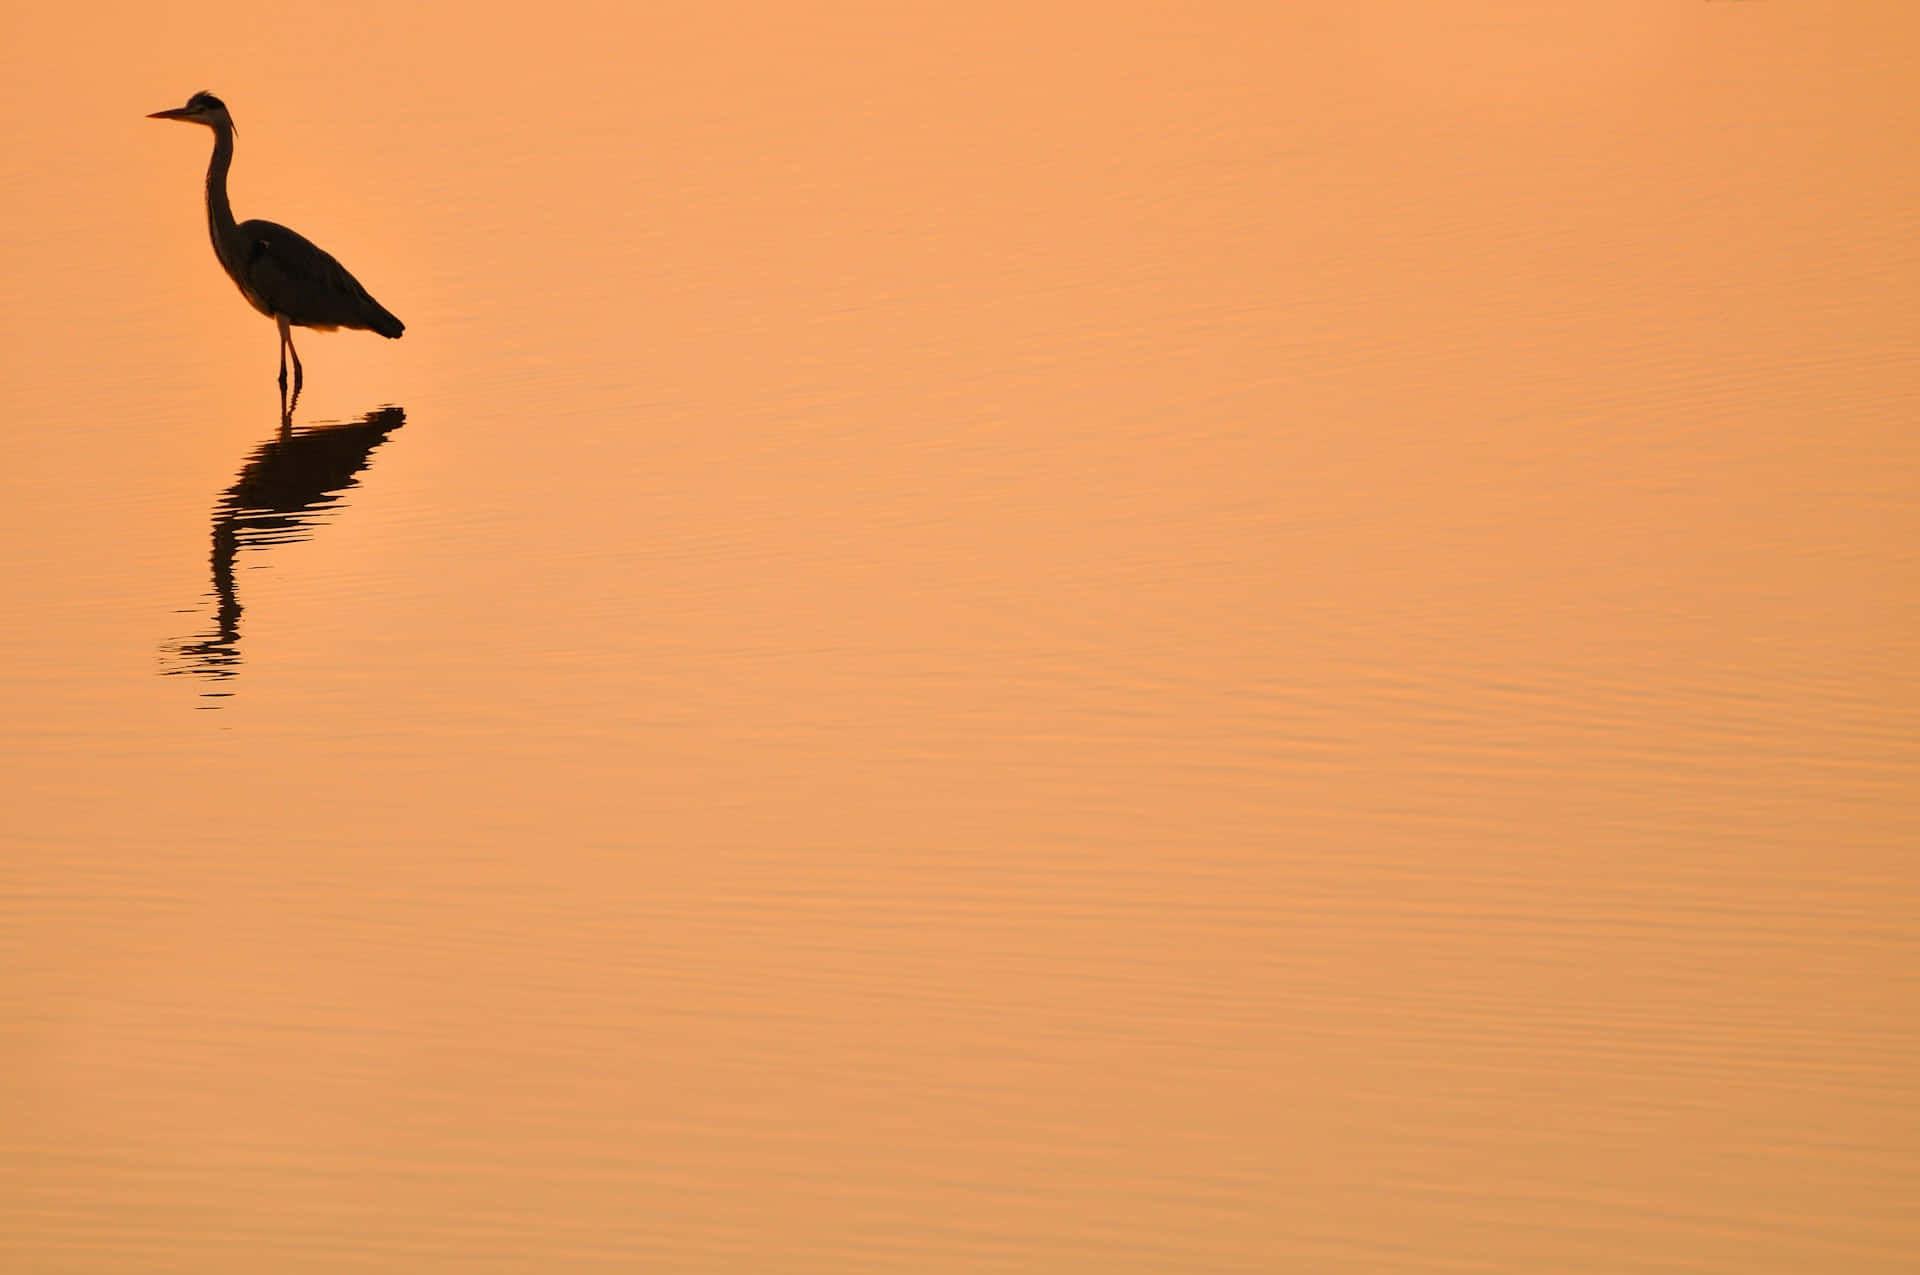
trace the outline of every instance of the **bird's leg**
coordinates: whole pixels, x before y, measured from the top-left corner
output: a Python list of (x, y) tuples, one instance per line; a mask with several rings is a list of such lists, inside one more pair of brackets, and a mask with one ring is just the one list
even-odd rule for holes
[(293, 387), (296, 398), (301, 387), (303, 379), (302, 367), (291, 337), (289, 321), (285, 315), (277, 315), (276, 319), (282, 345), (280, 380), (283, 391), (286, 385), (286, 360), (288, 353), (292, 355), (294, 374)]
[[(302, 372), (297, 353), (292, 344), (288, 320), (283, 316), (276, 316), (281, 339), (280, 352), (280, 366), (278, 382), (281, 392), (283, 432), (290, 427), (291, 415), (297, 403), (302, 384)], [(287, 358), (290, 351), (293, 357), (294, 373), (292, 393), (289, 398), (286, 368)]]

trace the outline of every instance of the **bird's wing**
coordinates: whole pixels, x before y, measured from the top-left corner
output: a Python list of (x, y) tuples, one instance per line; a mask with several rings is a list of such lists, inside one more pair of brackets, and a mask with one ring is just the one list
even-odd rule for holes
[(357, 280), (333, 257), (296, 232), (270, 221), (250, 220), (237, 227), (247, 247), (241, 264), (248, 288), (276, 314), (283, 315), (294, 324), (321, 329), (374, 326), (386, 313)]

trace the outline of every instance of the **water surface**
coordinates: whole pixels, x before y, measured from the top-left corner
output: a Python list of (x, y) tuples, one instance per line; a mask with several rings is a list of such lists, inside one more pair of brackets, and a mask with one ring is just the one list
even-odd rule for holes
[[(1914, 962), (1920, 225), (1906, 5), (1395, 3), (1382, 5), (978, 6), (941, 15), (841, 3), (667, 14), (598, 6), (150, 10), (13, 6), (0, 32), (1, 256), (0, 725), (0, 1265), (25, 1271), (1898, 1271), (1912, 1263), (1920, 1105)], [(142, 118), (209, 87), (240, 121), (234, 209), (288, 223), (344, 260), (409, 330), (300, 338), (308, 388), (282, 424), (272, 330), (217, 271), (198, 204), (208, 135)]]

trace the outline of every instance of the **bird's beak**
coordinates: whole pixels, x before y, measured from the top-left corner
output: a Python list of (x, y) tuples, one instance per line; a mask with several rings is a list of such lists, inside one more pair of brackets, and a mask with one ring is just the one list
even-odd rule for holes
[(150, 119), (173, 120), (179, 120), (192, 118), (188, 109), (183, 107), (151, 113), (146, 117)]

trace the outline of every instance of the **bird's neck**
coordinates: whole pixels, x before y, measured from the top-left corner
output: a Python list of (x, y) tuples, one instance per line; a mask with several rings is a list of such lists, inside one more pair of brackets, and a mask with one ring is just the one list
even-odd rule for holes
[(234, 136), (231, 127), (215, 128), (215, 144), (206, 178), (206, 200), (209, 231), (217, 257), (230, 268), (229, 252), (237, 236), (236, 224), (229, 203), (227, 191), (227, 177), (234, 151)]

